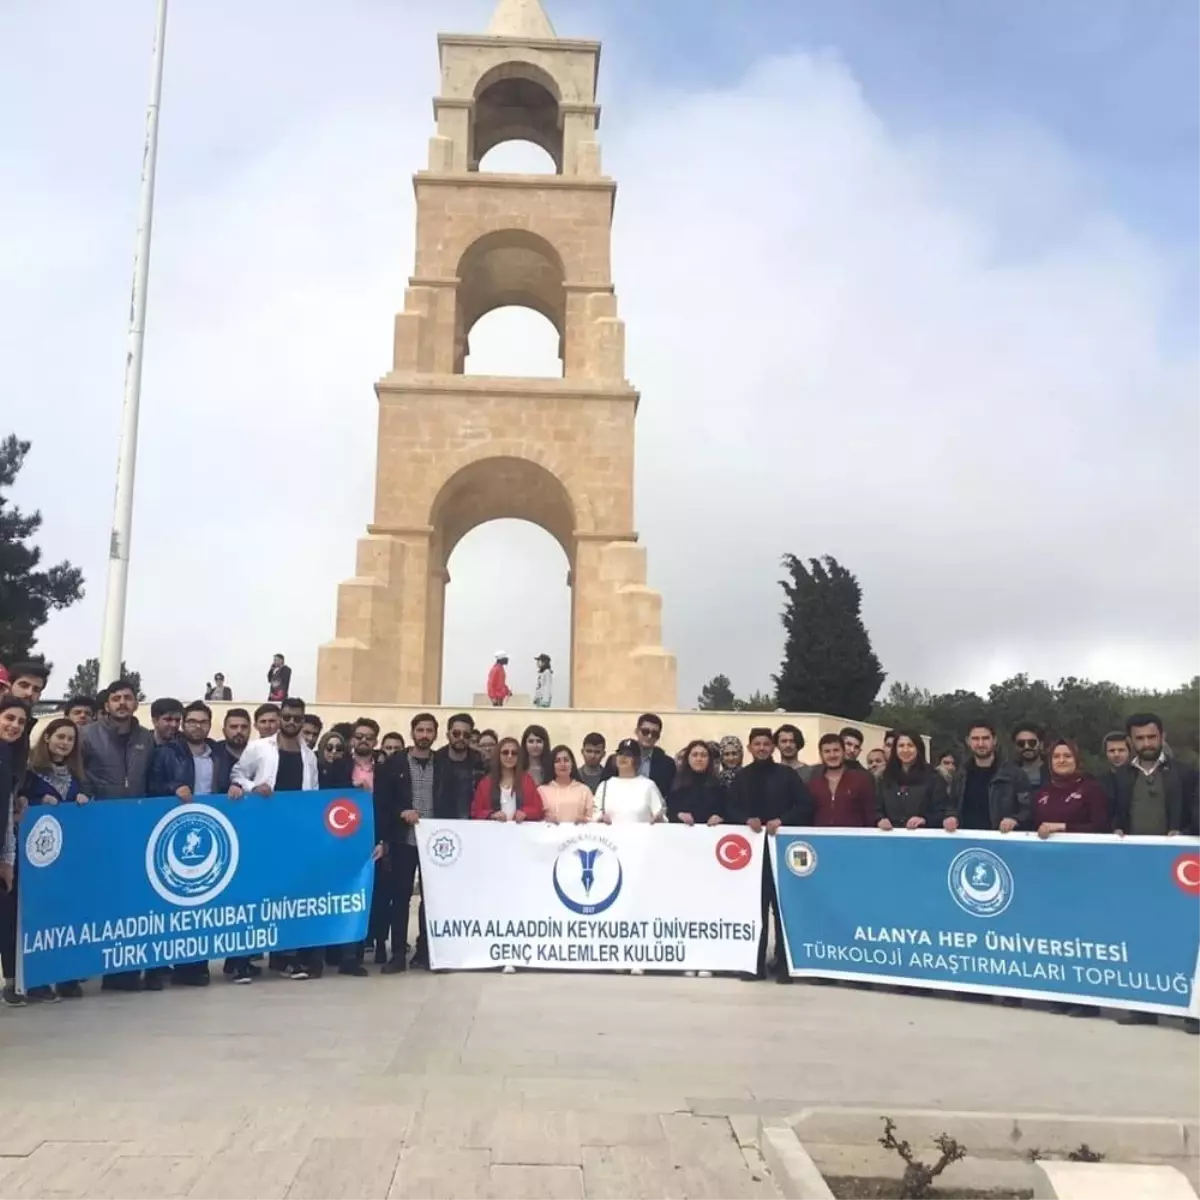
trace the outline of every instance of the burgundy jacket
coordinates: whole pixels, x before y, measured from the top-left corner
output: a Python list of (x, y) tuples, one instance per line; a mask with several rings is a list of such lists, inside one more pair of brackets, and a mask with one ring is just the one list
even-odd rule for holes
[(832, 793), (823, 767), (814, 772), (807, 784), (815, 805), (814, 825), (829, 827), (873, 827), (877, 824), (875, 780), (873, 776), (864, 770), (845, 769), (836, 789), (836, 793)]
[(1042, 823), (1063, 823), (1068, 833), (1111, 833), (1111, 826), (1106, 796), (1097, 780), (1089, 776), (1074, 776), (1062, 781), (1052, 776), (1049, 783), (1037, 790), (1032, 797), (1030, 824), (1035, 831)]

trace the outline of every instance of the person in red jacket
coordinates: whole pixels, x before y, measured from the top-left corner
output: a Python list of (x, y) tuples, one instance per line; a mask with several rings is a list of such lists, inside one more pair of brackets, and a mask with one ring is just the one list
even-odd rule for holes
[(507, 653), (501, 652), (495, 656), (495, 660), (488, 673), (486, 691), (492, 706), (499, 707), (513, 694), (507, 684), (506, 669), (508, 658)]
[(544, 807), (533, 779), (519, 767), (520, 745), (516, 738), (506, 737), (500, 741), (488, 775), (478, 782), (471, 808), (471, 818), (521, 822), (527, 820), (542, 820), (544, 813)]
[(870, 828), (876, 825), (876, 792), (874, 777), (862, 769), (850, 769), (845, 759), (844, 746), (839, 734), (830, 733), (822, 736), (817, 744), (822, 764), (815, 769), (807, 784), (815, 805), (814, 825), (828, 827), (855, 827)]
[(1060, 833), (1110, 833), (1111, 829), (1107, 800), (1099, 781), (1083, 772), (1081, 756), (1076, 744), (1061, 738), (1052, 742), (1049, 751), (1050, 774), (1047, 783), (1033, 794), (1031, 806), (1031, 821), (1041, 839)]

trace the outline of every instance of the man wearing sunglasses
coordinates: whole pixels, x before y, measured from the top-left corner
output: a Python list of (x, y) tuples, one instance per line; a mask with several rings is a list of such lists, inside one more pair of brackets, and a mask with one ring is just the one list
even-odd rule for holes
[[(644, 713), (639, 718), (635, 730), (641, 753), (638, 773), (654, 782), (663, 796), (670, 794), (676, 770), (675, 760), (659, 746), (663, 727), (661, 717), (652, 713)], [(617, 775), (615, 756), (610, 756), (606, 764), (604, 777), (608, 778)]]
[(1038, 726), (1028, 722), (1014, 726), (1012, 736), (1017, 762), (1028, 778), (1031, 790), (1036, 791), (1048, 782), (1048, 775), (1043, 753), (1044, 731)]

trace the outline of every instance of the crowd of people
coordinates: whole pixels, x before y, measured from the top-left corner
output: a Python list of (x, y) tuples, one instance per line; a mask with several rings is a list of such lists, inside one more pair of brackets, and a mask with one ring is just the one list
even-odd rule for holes
[[(322, 788), (357, 788), (371, 793), (375, 820), (375, 882), (367, 941), (361, 945), (313, 948), (271, 958), (266, 968), (302, 981), (333, 967), (343, 974), (365, 977), (367, 954), (385, 975), (430, 966), (423, 903), (414, 953), (408, 945), (411, 904), (420, 867), (414, 825), (427, 818), (509, 821), (740, 824), (772, 834), (782, 827), (1030, 831), (1045, 839), (1066, 832), (1150, 837), (1200, 833), (1197, 772), (1169, 754), (1160, 718), (1138, 713), (1104, 739), (1105, 771), (1088, 775), (1078, 745), (1027, 723), (1014, 728), (1008, 755), (992, 722), (979, 718), (965, 730), (966, 755), (961, 762), (951, 753), (930, 764), (922, 735), (911, 730), (888, 730), (881, 746), (866, 749), (863, 731), (850, 727), (819, 737), (816, 763), (804, 762), (805, 736), (795, 724), (751, 728), (745, 747), (733, 734), (714, 742), (694, 738), (673, 756), (662, 749), (663, 721), (647, 712), (610, 753), (604, 735), (589, 732), (578, 749), (555, 741), (543, 725), (530, 724), (516, 737), (478, 726), (467, 712), (450, 716), (441, 746), (439, 719), (426, 711), (413, 717), (407, 734), (384, 730), (369, 716), (325, 727), (297, 696), (225, 711), (218, 740), (207, 702), (157, 698), (150, 704), (150, 726), (139, 724), (137, 688), (128, 680), (116, 680), (97, 697), (70, 696), (53, 719), (36, 723), (32, 714), (49, 678), (43, 663), (10, 667), (0, 698), (0, 796), (8, 812), (0, 870), (0, 944), (7, 1005), (79, 996), (78, 982), (21, 995), (16, 989), (15, 836), (29, 807), (149, 796), (264, 795)], [(210, 983), (208, 963), (104, 977), (106, 990), (161, 990), (166, 981), (200, 987)], [(754, 978), (792, 982), (782, 958), (768, 964), (768, 916), (772, 911), (776, 947), (783, 943), (771, 871), (763, 870), (762, 933)], [(223, 966), (235, 983), (250, 983), (264, 968), (249, 959), (230, 959)], [(1129, 1012), (1118, 1018), (1127, 1023), (1153, 1023), (1155, 1015)], [(1073, 1016), (1094, 1015), (1092, 1007), (1070, 1006)]]

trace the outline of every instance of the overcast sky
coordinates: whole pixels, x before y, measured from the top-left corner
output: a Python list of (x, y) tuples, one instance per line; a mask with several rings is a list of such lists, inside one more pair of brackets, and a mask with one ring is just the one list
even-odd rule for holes
[[(767, 685), (781, 652), (779, 556), (834, 554), (861, 579), (866, 621), (888, 677), (940, 689), (979, 687), (1019, 670), (1169, 686), (1200, 670), (1197, 461), (1197, 8), (1177, 0), (826, 0), (693, 3), (689, 0), (546, 0), (560, 35), (601, 38), (604, 167), (619, 181), (614, 268), (632, 381), (640, 390), (636, 515), (688, 707), (706, 678), (723, 671), (742, 694)], [(172, 0), (161, 133), (126, 652), (152, 692), (192, 696), (220, 669), (241, 697), (258, 697), (271, 652), (287, 653), (301, 694), (312, 694), (317, 644), (333, 635), (337, 582), (353, 573), (355, 541), (372, 517), (376, 413), (372, 383), (389, 369), (391, 325), (412, 267), (412, 172), (425, 164), (437, 78), (436, 31), (485, 29), (487, 0)], [(43, 550), (85, 569), (87, 597), (45, 628), (39, 646), (57, 665), (54, 693), (80, 658), (99, 653), (153, 0), (6, 0), (0, 17), (0, 334), (3, 422), (34, 444), (16, 499), (44, 511)], [(468, 701), (498, 648), (510, 652), (516, 689), (531, 689), (533, 655), (553, 654), (565, 693), (569, 620), (565, 557), (547, 533), (499, 521), (464, 538), (450, 562), (444, 699)], [(532, 314), (498, 312), (476, 327), (470, 370), (487, 374), (553, 370), (553, 334)]]

